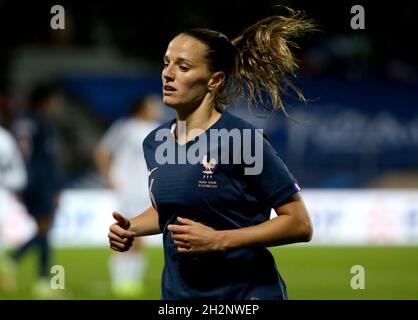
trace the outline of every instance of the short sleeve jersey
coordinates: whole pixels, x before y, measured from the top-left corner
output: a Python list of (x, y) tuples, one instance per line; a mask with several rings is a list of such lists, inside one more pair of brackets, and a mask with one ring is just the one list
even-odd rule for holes
[[(300, 190), (295, 179), (272, 146), (267, 136), (246, 121), (227, 112), (223, 112), (219, 120), (202, 134), (182, 145), (177, 143), (171, 130), (176, 120), (168, 122), (151, 132), (144, 141), (144, 153), (148, 168), (150, 198), (159, 215), (159, 222), (163, 235), (165, 262), (162, 278), (162, 299), (286, 299), (285, 285), (277, 270), (273, 255), (264, 247), (250, 247), (200, 254), (179, 253), (167, 228), (168, 224), (178, 224), (177, 217), (188, 218), (218, 230), (235, 229), (259, 224), (270, 219), (271, 209), (285, 203), (289, 197)], [(245, 169), (256, 167), (256, 163), (258, 158), (258, 167), (263, 167), (255, 174), (248, 174)], [(229, 139), (219, 138), (219, 132), (230, 133)]]

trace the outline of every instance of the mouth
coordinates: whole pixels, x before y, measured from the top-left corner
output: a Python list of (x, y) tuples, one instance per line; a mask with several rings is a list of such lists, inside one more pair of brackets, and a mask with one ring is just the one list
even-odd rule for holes
[(168, 85), (164, 85), (163, 88), (164, 93), (171, 93), (177, 90), (173, 87)]

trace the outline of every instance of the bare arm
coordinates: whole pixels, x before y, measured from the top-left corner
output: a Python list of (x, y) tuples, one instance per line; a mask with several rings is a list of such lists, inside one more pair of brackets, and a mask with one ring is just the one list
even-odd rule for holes
[(134, 232), (136, 236), (144, 236), (158, 234), (162, 232), (159, 226), (158, 212), (152, 207), (150, 207), (141, 214), (135, 217), (130, 220), (130, 226), (129, 230)]
[(172, 231), (174, 242), (178, 247), (178, 252), (189, 252), (193, 253), (223, 250), (242, 247), (259, 246), (274, 246), (299, 242), (305, 242), (310, 241), (312, 234), (312, 224), (305, 206), (299, 193), (293, 195), (289, 202), (275, 209), (278, 216), (272, 219), (255, 226), (246, 227), (237, 229), (216, 231), (212, 228), (193, 221), (188, 219), (178, 218), (182, 225), (169, 225), (168, 230)]
[(274, 209), (278, 215), (272, 219), (258, 225), (239, 229), (222, 231), (220, 236), (223, 241), (225, 249), (249, 246), (275, 246), (300, 242), (307, 242), (311, 240), (313, 231), (311, 221), (303, 201), (299, 193), (292, 196), (291, 201)]

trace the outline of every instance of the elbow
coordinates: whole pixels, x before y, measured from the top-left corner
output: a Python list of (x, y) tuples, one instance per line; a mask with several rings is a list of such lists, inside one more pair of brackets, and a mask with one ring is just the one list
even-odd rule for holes
[(312, 224), (310, 220), (309, 220), (301, 224), (300, 238), (301, 242), (309, 242), (312, 240), (313, 234), (313, 228)]
[(313, 228), (312, 223), (309, 219), (308, 221), (304, 223), (302, 235), (302, 242), (308, 242), (312, 240), (313, 232)]

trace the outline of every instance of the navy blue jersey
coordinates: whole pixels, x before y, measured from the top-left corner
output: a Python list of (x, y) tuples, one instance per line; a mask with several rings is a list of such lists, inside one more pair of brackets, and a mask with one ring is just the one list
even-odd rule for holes
[[(163, 235), (165, 262), (162, 278), (162, 299), (287, 299), (285, 285), (278, 272), (272, 254), (264, 247), (239, 248), (225, 251), (200, 254), (179, 253), (167, 228), (168, 224), (178, 224), (177, 216), (194, 220), (217, 230), (235, 229), (259, 224), (270, 219), (271, 209), (287, 201), (292, 194), (299, 191), (295, 180), (265, 135), (261, 135), (251, 124), (227, 112), (223, 112), (220, 119), (201, 135), (183, 145), (177, 143), (173, 134), (165, 135), (165, 139), (161, 139), (161, 132), (168, 132), (176, 120), (168, 122), (151, 132), (144, 141), (143, 148), (149, 172), (149, 186), (151, 200), (159, 215), (159, 222)], [(209, 133), (222, 129), (241, 134), (242, 138), (238, 148), (232, 148), (233, 139), (215, 142)], [(244, 169), (255, 166), (246, 161), (249, 152), (254, 155), (257, 151), (262, 153), (262, 170), (257, 174), (247, 174)], [(169, 143), (175, 146), (176, 161), (162, 164), (161, 155), (166, 155), (173, 150), (163, 150), (162, 146)], [(184, 154), (195, 155), (200, 161), (194, 165), (188, 161), (184, 162)], [(256, 145), (256, 134), (261, 136), (262, 151)], [(207, 146), (207, 151), (199, 155), (198, 144)], [(251, 132), (252, 141), (244, 140), (245, 133)], [(241, 161), (234, 160), (235, 155), (241, 157)]]
[(55, 128), (51, 122), (33, 113), (29, 113), (18, 119), (14, 125), (13, 131), (21, 148), (24, 157), (28, 175), (28, 183), (23, 193), (23, 199), (27, 207), (30, 214), (37, 216), (50, 214), (54, 207), (57, 195), (63, 184), (63, 179), (59, 168), (57, 156), (57, 138)]

